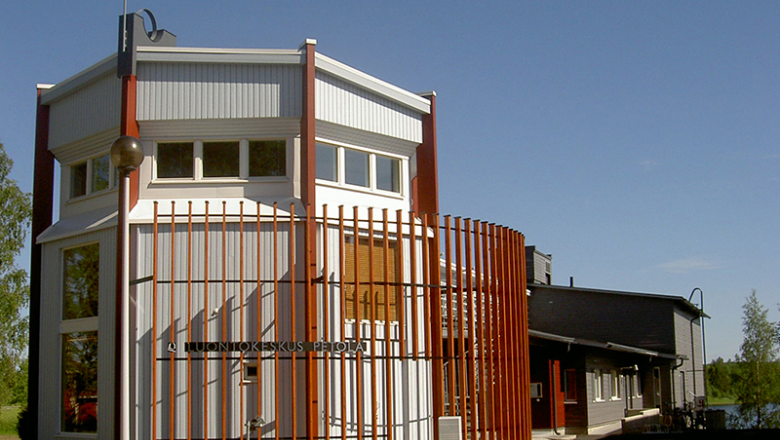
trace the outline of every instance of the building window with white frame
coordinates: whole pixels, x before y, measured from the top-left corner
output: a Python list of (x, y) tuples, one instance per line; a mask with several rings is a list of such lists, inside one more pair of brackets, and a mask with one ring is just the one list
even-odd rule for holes
[(109, 157), (107, 154), (84, 161), (70, 166), (70, 199), (76, 198), (106, 190), (116, 187), (116, 171), (110, 164)]
[(403, 192), (401, 181), (402, 171), (402, 160), (398, 158), (357, 149), (317, 142), (317, 156), (316, 177), (320, 180), (334, 183), (340, 186), (366, 189), (371, 191), (398, 194)]
[(212, 141), (160, 142), (156, 143), (155, 160), (155, 179), (163, 180), (172, 179), (203, 180), (224, 180), (286, 177), (287, 163), (287, 144), (285, 140), (262, 140), (242, 139), (240, 140)]
[(616, 370), (611, 371), (612, 392), (611, 399), (613, 400), (617, 400), (621, 399), (620, 380), (621, 377)]
[(99, 245), (96, 243), (63, 250), (63, 269), (62, 320), (60, 325), (61, 343), (61, 432), (74, 433), (97, 433), (98, 391), (98, 336), (99, 256)]
[(594, 380), (593, 381), (593, 393), (595, 401), (603, 401), (603, 373), (601, 369), (596, 369), (593, 376)]

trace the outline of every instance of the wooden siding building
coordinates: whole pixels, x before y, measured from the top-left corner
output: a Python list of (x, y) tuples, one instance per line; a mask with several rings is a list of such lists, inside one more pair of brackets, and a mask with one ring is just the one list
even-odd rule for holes
[[(531, 439), (524, 237), (508, 227), (439, 215), (436, 153), (435, 92), (413, 94), (316, 52), (313, 39), (291, 50), (178, 48), (173, 35), (157, 28), (147, 34), (141, 15), (129, 14), (120, 27), (127, 26), (127, 42), (120, 36), (120, 51), (54, 86), (39, 86), (31, 291), (31, 409), (38, 417), (38, 438), (117, 438), (117, 405), (127, 410), (130, 439), (348, 438), (427, 439), (446, 438)], [(117, 275), (117, 173), (107, 157), (112, 143), (121, 134), (139, 138), (146, 159), (130, 176), (130, 335), (116, 331)], [(117, 392), (116, 345), (123, 337), (130, 342), (129, 393)], [(58, 220), (52, 223), (53, 189), (60, 188)], [(60, 167), (60, 182), (54, 182), (54, 163)]]
[[(530, 247), (526, 249), (528, 264), (542, 265), (542, 270), (528, 268), (529, 277), (536, 272), (536, 279), (528, 279), (529, 300), (529, 326), (531, 334), (531, 385), (543, 388), (542, 397), (533, 401), (534, 429), (546, 430), (557, 429), (569, 433), (606, 433), (621, 429), (627, 418), (640, 414), (643, 410), (656, 409), (661, 413), (690, 404), (696, 406), (705, 394), (701, 321), (708, 316), (684, 297), (544, 284), (544, 279), (551, 279), (551, 256)], [(644, 412), (656, 418), (657, 412)]]

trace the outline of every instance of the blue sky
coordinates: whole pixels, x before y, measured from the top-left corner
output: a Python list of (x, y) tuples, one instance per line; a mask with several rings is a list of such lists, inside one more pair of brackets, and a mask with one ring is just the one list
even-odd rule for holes
[[(686, 296), (698, 285), (705, 293), (708, 358), (734, 356), (741, 341), (741, 305), (754, 287), (776, 322), (780, 297), (780, 81), (780, 2), (591, 1), (587, 2), (343, 1), (130, 1), (128, 10), (152, 9), (160, 26), (178, 35), (178, 46), (296, 48), (306, 38), (318, 39), (318, 51), (411, 91), (437, 91), (441, 212), (504, 224), (525, 233), (527, 242), (553, 255), (553, 282), (567, 285), (571, 275), (578, 286)], [(31, 190), (36, 83), (56, 83), (115, 52), (122, 1), (33, 1), (4, 3), (0, 33), (0, 139), (15, 162), (13, 176), (26, 191)]]

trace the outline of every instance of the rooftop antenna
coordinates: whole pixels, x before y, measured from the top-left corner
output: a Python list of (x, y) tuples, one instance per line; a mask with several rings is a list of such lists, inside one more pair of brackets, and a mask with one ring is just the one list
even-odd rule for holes
[(123, 39), (122, 52), (125, 52), (127, 49), (127, 0), (124, 0), (123, 13), (123, 30), (122, 37)]

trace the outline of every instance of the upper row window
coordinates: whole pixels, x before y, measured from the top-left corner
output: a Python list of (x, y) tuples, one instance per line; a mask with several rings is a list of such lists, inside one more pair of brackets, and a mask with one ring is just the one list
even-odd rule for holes
[(361, 187), (399, 193), (401, 192), (400, 178), (401, 174), (401, 163), (400, 159), (375, 154), (363, 151), (339, 147), (327, 144), (317, 143), (317, 162), (316, 177), (319, 179)]
[(108, 155), (104, 155), (99, 157), (70, 166), (70, 199), (83, 196), (116, 187), (118, 184), (118, 174), (115, 168), (111, 166)]
[(156, 157), (156, 179), (177, 178), (197, 179), (204, 178), (282, 177), (286, 175), (286, 142), (282, 140), (243, 140), (239, 141), (226, 141), (162, 142), (157, 144)]

